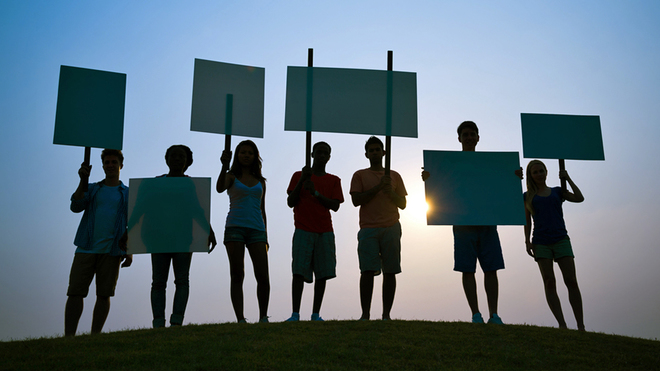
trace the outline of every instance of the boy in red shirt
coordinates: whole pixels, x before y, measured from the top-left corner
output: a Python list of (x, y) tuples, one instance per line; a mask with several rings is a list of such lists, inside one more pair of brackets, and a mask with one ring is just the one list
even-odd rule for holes
[(340, 205), (344, 201), (340, 180), (337, 176), (326, 173), (325, 167), (330, 158), (331, 146), (325, 142), (319, 142), (313, 145), (312, 155), (313, 161), (311, 170), (307, 165), (300, 171), (294, 173), (289, 184), (287, 204), (294, 209), (295, 230), (293, 239), (292, 286), (292, 301), (293, 313), (287, 322), (298, 321), (304, 283), (312, 283), (315, 275), (314, 297), (311, 321), (324, 321), (319, 315), (327, 280), (336, 277), (336, 265), (335, 242), (330, 210), (337, 211)]

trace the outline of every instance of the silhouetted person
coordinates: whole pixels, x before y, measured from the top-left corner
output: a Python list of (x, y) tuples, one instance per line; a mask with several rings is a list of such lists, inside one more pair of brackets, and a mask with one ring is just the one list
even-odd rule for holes
[(350, 193), (354, 206), (360, 207), (359, 216), (360, 230), (358, 234), (358, 252), (361, 275), (360, 280), (360, 298), (362, 311), (361, 320), (369, 320), (374, 282), (374, 276), (379, 275), (383, 271), (383, 283), (382, 290), (383, 309), (382, 320), (389, 320), (396, 289), (396, 274), (401, 272), (400, 262), (401, 258), (401, 229), (398, 210), (406, 208), (406, 197), (407, 193), (402, 179), (398, 173), (391, 169), (390, 176), (386, 176), (382, 161), (385, 151), (381, 140), (373, 136), (367, 140), (365, 147), (365, 157), (370, 161), (370, 167), (355, 172), (351, 181)]
[(114, 296), (120, 267), (129, 267), (132, 262), (132, 255), (127, 255), (120, 249), (120, 240), (127, 227), (128, 189), (118, 178), (123, 165), (123, 156), (120, 150), (104, 149), (101, 155), (105, 179), (99, 182), (87, 184), (87, 191), (84, 191), (85, 183), (91, 172), (92, 166), (83, 164), (79, 170), (80, 184), (71, 198), (71, 210), (76, 213), (84, 212), (73, 243), (77, 246), (70, 274), (65, 311), (65, 336), (74, 336), (83, 310), (83, 302), (88, 293), (92, 279), (96, 276), (96, 294), (97, 298), (93, 313), (91, 332), (95, 334), (101, 332), (110, 309), (110, 297)]
[(298, 321), (303, 290), (305, 282), (312, 283), (315, 276), (313, 305), (311, 321), (324, 321), (320, 316), (320, 310), (325, 290), (327, 280), (336, 277), (336, 259), (335, 238), (331, 219), (330, 210), (337, 211), (344, 200), (339, 177), (326, 173), (325, 168), (330, 158), (331, 146), (325, 142), (318, 142), (313, 147), (312, 153), (313, 163), (311, 169), (307, 166), (293, 174), (288, 189), (287, 206), (294, 208), (294, 219), (295, 229), (292, 245), (292, 271), (293, 275), (292, 284), (292, 316), (286, 321)]
[[(190, 249), (193, 239), (193, 221), (197, 222), (209, 235), (207, 243), (211, 246), (209, 254), (217, 243), (212, 229), (208, 223), (198, 199), (194, 182), (184, 173), (193, 162), (193, 154), (189, 147), (182, 145), (173, 145), (166, 150), (165, 159), (170, 172), (153, 179), (143, 180), (138, 191), (138, 197), (129, 222), (129, 230), (142, 218), (141, 237), (147, 249), (151, 253), (152, 271), (151, 304), (153, 316), (152, 326), (156, 328), (165, 327), (166, 290), (170, 267), (173, 268), (175, 289), (170, 326), (182, 326), (189, 296), (189, 274), (192, 256)], [(182, 182), (177, 182), (165, 187), (157, 185), (158, 178), (187, 178)]]
[[(484, 323), (478, 304), (477, 289), (475, 276), (477, 260), (484, 274), (484, 285), (486, 293), (489, 312), (488, 323), (503, 324), (502, 319), (497, 315), (499, 286), (498, 282), (497, 271), (505, 268), (499, 237), (496, 226), (455, 226), (453, 227), (454, 243), (454, 270), (462, 273), (462, 281), (464, 292), (471, 310), (473, 323)], [(471, 121), (463, 121), (457, 129), (458, 139), (462, 146), (462, 151), (475, 151), (479, 138), (477, 125)], [(431, 174), (427, 171), (422, 171), (422, 178), (425, 182)], [(522, 179), (522, 171), (518, 168), (514, 173)]]
[(257, 296), (259, 307), (259, 322), (268, 322), (267, 315), (270, 291), (268, 260), (268, 247), (266, 225), (265, 202), (266, 184), (261, 172), (261, 159), (256, 144), (248, 139), (239, 143), (236, 148), (236, 155), (230, 169), (232, 155), (231, 151), (223, 151), (221, 158), (222, 168), (217, 181), (216, 189), (219, 194), (226, 190), (230, 199), (230, 207), (225, 226), (224, 241), (228, 255), (231, 279), (230, 290), (233, 308), (238, 322), (243, 323), (247, 321), (244, 316), (243, 307), (244, 257), (246, 247), (251, 258), (257, 283)]
[(572, 248), (563, 217), (562, 203), (566, 201), (578, 203), (585, 201), (583, 195), (564, 169), (559, 174), (560, 179), (564, 179), (571, 186), (572, 192), (560, 187), (549, 188), (546, 184), (547, 172), (545, 164), (538, 160), (532, 160), (526, 168), (527, 184), (527, 191), (524, 195), (526, 212), (525, 239), (527, 253), (534, 258), (538, 265), (543, 279), (546, 299), (551, 311), (558, 322), (560, 328), (567, 328), (556, 288), (556, 281), (553, 268), (553, 260), (557, 262), (568, 290), (569, 300), (577, 322), (578, 330), (584, 331), (582, 300), (576, 277), (576, 272)]

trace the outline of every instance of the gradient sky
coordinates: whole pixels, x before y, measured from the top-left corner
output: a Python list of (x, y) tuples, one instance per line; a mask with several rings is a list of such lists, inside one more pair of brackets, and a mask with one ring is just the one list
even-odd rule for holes
[[(423, 183), (420, 178), (423, 150), (461, 150), (455, 130), (461, 121), (472, 120), (479, 124), (481, 140), (476, 150), (522, 152), (520, 112), (600, 115), (606, 161), (567, 161), (566, 168), (587, 199), (583, 204), (564, 204), (567, 227), (573, 243), (588, 331), (656, 339), (660, 336), (660, 229), (657, 224), (660, 199), (654, 195), (658, 182), (660, 95), (660, 1), (345, 1), (319, 2), (301, 1), (115, 2), (5, 0), (0, 3), (0, 108), (2, 124), (0, 172), (8, 189), (0, 194), (0, 340), (62, 335), (68, 276), (74, 251), (72, 241), (81, 216), (69, 211), (69, 199), (77, 185), (83, 148), (52, 145), (60, 64), (127, 73), (123, 180), (156, 176), (167, 172), (163, 154), (169, 145), (183, 143), (194, 151), (194, 163), (186, 173), (198, 177), (218, 177), (223, 136), (189, 131), (194, 58), (257, 66), (266, 68), (265, 123), (264, 138), (255, 140), (261, 151), (268, 188), (266, 211), (270, 221), (271, 321), (282, 321), (290, 315), (292, 211), (286, 206), (286, 189), (292, 173), (304, 164), (304, 133), (284, 131), (286, 66), (306, 66), (308, 48), (314, 48), (315, 67), (386, 69), (387, 50), (394, 51), (394, 70), (417, 72), (419, 139), (392, 138), (392, 168), (400, 172), (408, 190), (408, 208), (402, 212), (402, 266), (392, 316), (409, 320), (468, 321), (471, 314), (462, 290), (460, 273), (453, 272), (453, 240), (450, 226), (425, 226)], [(366, 135), (314, 133), (313, 140), (326, 140), (334, 148), (326, 170), (340, 176), (347, 200), (333, 216), (337, 241), (338, 277), (329, 281), (321, 314), (326, 319), (359, 319), (357, 243), (358, 214), (347, 195), (353, 171), (369, 166), (363, 148)], [(500, 274), (500, 315), (506, 323), (557, 326), (545, 302), (539, 269), (525, 251), (522, 226), (499, 227), (506, 267)], [(194, 254), (191, 270), (191, 293), (184, 323), (221, 323), (235, 320), (230, 304), (228, 262), (221, 245), (210, 255)], [(149, 255), (139, 255), (130, 268), (122, 269), (105, 331), (151, 327)], [(259, 316), (250, 260), (246, 260), (245, 315), (252, 322)], [(213, 193), (211, 217), (215, 231), (223, 231), (229, 197)], [(89, 296), (78, 331), (89, 332), (94, 295)], [(311, 313), (312, 285), (305, 285), (301, 314), (306, 320)], [(568, 326), (576, 328), (563, 284), (558, 286)], [(92, 150), (92, 181), (103, 179), (98, 149)], [(477, 271), (481, 312), (487, 312), (481, 272)], [(374, 291), (373, 315), (381, 313), (380, 289)], [(549, 160), (549, 174), (557, 174), (557, 161)], [(169, 314), (173, 284), (170, 277), (168, 307)]]

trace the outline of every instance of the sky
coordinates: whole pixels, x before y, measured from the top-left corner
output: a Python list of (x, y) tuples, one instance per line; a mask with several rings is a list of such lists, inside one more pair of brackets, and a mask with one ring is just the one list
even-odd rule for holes
[[(0, 119), (0, 175), (8, 189), (0, 194), (0, 341), (62, 335), (68, 276), (74, 252), (73, 240), (81, 215), (69, 211), (69, 200), (78, 183), (77, 171), (83, 159), (83, 148), (52, 144), (60, 65), (127, 73), (122, 181), (166, 174), (165, 151), (172, 144), (188, 144), (195, 156), (187, 175), (217, 179), (224, 136), (190, 131), (194, 58), (265, 67), (264, 137), (254, 139), (261, 152), (268, 189), (266, 199), (270, 247), (270, 321), (283, 321), (291, 315), (291, 238), (293, 234), (293, 214), (286, 204), (286, 189), (292, 174), (304, 165), (304, 133), (284, 131), (286, 66), (306, 66), (308, 48), (314, 48), (314, 66), (386, 70), (388, 49), (393, 51), (394, 70), (417, 73), (418, 138), (392, 138), (392, 167), (402, 175), (408, 192), (408, 207), (402, 211), (402, 264), (392, 316), (400, 320), (469, 321), (471, 314), (461, 287), (461, 274), (453, 271), (453, 239), (450, 226), (426, 226), (423, 183), (420, 176), (423, 150), (460, 150), (455, 127), (464, 120), (476, 121), (480, 129), (479, 151), (518, 151), (523, 166), (520, 112), (600, 116), (606, 161), (566, 161), (566, 168), (586, 198), (585, 203), (564, 205), (565, 219), (574, 250), (577, 275), (583, 298), (587, 331), (654, 339), (660, 337), (660, 259), (657, 220), (660, 199), (654, 196), (659, 179), (660, 55), (660, 3), (656, 1), (370, 1), (166, 1), (152, 2), (22, 1), (8, 0), (0, 2)], [(363, 150), (367, 135), (313, 133), (313, 141), (326, 140), (333, 148), (327, 171), (341, 177), (346, 201), (333, 216), (337, 249), (337, 277), (328, 282), (321, 314), (327, 320), (350, 320), (360, 318), (357, 251), (358, 211), (347, 196), (353, 171), (369, 166)], [(544, 298), (542, 280), (536, 264), (525, 252), (523, 226), (499, 226), (506, 269), (499, 272), (499, 316), (507, 323), (557, 327)], [(212, 254), (194, 253), (190, 275), (191, 290), (184, 324), (222, 323), (235, 321), (229, 297), (228, 259), (221, 245)], [(132, 267), (122, 269), (104, 332), (151, 327), (150, 301), (151, 267), (149, 255), (136, 255)], [(245, 315), (252, 323), (259, 318), (250, 259), (246, 259)], [(216, 231), (222, 231), (228, 207), (227, 194), (212, 193), (211, 223)], [(556, 268), (560, 298), (569, 328), (577, 328), (560, 274)], [(93, 286), (77, 331), (89, 333), (94, 299)], [(92, 182), (103, 179), (99, 149), (92, 149)], [(305, 285), (301, 314), (303, 320), (311, 316), (312, 285)], [(371, 317), (381, 314), (381, 278), (377, 278)], [(480, 310), (487, 313), (482, 272), (477, 270)], [(547, 160), (549, 174), (558, 174), (557, 160)], [(174, 285), (170, 276), (167, 310), (169, 314)], [(559, 185), (559, 180), (549, 175), (548, 185)]]

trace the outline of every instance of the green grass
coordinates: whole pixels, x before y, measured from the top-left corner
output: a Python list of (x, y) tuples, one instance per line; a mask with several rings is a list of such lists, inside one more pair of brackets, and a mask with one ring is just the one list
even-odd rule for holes
[(143, 370), (406, 370), (660, 370), (660, 342), (612, 335), (521, 325), (481, 325), (459, 322), (392, 321), (330, 321), (319, 323), (306, 321), (296, 323), (192, 325), (176, 328), (134, 330), (71, 338), (38, 339), (0, 343), (0, 370), (55, 370), (60, 369)]

